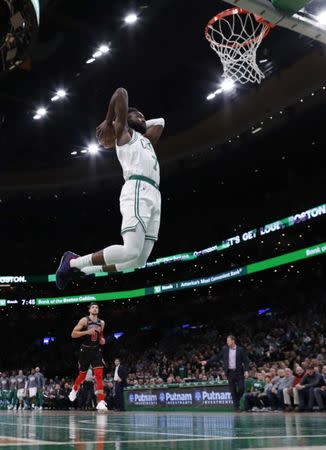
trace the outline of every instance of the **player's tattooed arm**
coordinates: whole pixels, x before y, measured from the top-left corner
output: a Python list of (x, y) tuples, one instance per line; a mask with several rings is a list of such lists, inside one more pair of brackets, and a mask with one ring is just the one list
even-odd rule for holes
[(82, 318), (74, 328), (71, 334), (71, 337), (74, 338), (80, 338), (87, 335), (91, 335), (95, 333), (95, 331), (94, 329), (90, 329), (85, 331), (81, 331), (87, 326), (87, 323), (86, 318)]
[(102, 319), (101, 321), (101, 326), (100, 341), (100, 345), (105, 345), (106, 342), (104, 336), (104, 331), (105, 323)]

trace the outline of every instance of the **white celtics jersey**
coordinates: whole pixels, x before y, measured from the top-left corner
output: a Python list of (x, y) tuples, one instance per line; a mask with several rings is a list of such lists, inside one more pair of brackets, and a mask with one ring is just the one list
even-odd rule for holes
[(151, 142), (143, 135), (133, 130), (131, 139), (127, 144), (120, 146), (116, 145), (116, 150), (118, 159), (122, 167), (124, 179), (127, 180), (133, 175), (140, 175), (149, 178), (154, 181), (159, 185), (160, 181), (160, 170), (158, 160)]

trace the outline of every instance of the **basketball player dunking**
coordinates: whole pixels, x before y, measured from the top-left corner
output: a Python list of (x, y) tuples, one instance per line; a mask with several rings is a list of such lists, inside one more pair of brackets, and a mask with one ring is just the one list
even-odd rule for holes
[(97, 129), (97, 136), (101, 144), (108, 149), (115, 145), (118, 159), (122, 167), (125, 181), (120, 197), (120, 209), (122, 216), (122, 229), (123, 245), (113, 245), (95, 253), (80, 257), (76, 254), (68, 251), (62, 257), (56, 276), (57, 287), (62, 290), (74, 277), (75, 273), (82, 272), (87, 275), (97, 272), (112, 272), (119, 271), (129, 268), (137, 268), (145, 265), (158, 238), (161, 212), (161, 197), (159, 189), (160, 174), (158, 161), (153, 147), (158, 141), (163, 131), (165, 123), (163, 118), (146, 121), (143, 114), (136, 109), (128, 107), (128, 93), (124, 88), (118, 88), (112, 96), (105, 121)]
[(79, 369), (79, 374), (69, 395), (69, 399), (73, 402), (76, 398), (80, 386), (85, 380), (88, 369), (91, 367), (95, 376), (96, 384), (96, 393), (98, 401), (97, 408), (99, 410), (107, 410), (106, 404), (104, 400), (103, 371), (103, 363), (101, 346), (105, 345), (105, 340), (103, 336), (103, 332), (105, 324), (104, 321), (98, 318), (99, 310), (97, 303), (92, 303), (89, 307), (89, 316), (82, 318), (74, 328), (71, 334), (72, 338), (78, 338), (82, 339), (82, 344), (80, 349), (78, 365)]

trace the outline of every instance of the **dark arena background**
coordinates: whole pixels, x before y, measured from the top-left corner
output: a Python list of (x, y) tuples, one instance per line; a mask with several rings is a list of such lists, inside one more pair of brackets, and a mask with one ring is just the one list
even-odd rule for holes
[[(324, 0), (240, 0), (195, 2), (163, 0), (126, 1), (0, 0), (0, 216), (1, 246), (0, 273), (0, 446), (10, 449), (128, 450), (133, 449), (223, 450), (244, 449), (326, 449), (326, 221), (326, 126), (326, 5)], [(65, 290), (58, 289), (58, 267), (66, 250), (85, 256), (115, 244), (122, 245), (119, 194), (125, 182), (114, 143), (106, 149), (96, 135), (96, 127), (104, 120), (113, 93), (123, 96), (127, 90), (130, 105), (139, 109), (147, 119), (164, 117), (165, 129), (155, 151), (160, 164), (161, 220), (159, 238), (144, 268), (131, 267), (121, 271), (99, 271), (89, 276), (76, 268)], [(72, 337), (72, 331), (79, 321), (91, 314), (90, 303), (99, 308), (99, 318), (105, 321), (95, 351), (101, 352), (100, 368), (90, 360), (85, 371), (79, 366), (81, 345), (94, 340), (89, 332), (95, 316)], [(267, 35), (250, 28), (250, 21), (272, 28)], [(142, 223), (135, 198), (130, 212)], [(137, 182), (145, 189), (155, 189), (145, 180)], [(133, 136), (130, 114), (125, 129)], [(142, 176), (143, 167), (130, 167)], [(115, 109), (115, 121), (120, 120), (120, 110)]]

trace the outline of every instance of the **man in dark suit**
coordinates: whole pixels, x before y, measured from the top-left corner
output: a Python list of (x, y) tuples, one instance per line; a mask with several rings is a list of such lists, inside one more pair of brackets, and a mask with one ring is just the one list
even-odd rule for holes
[(227, 336), (227, 345), (224, 346), (219, 354), (213, 356), (207, 361), (201, 361), (202, 365), (214, 365), (221, 360), (223, 361), (223, 366), (226, 377), (227, 376), (234, 405), (235, 411), (240, 412), (240, 400), (244, 392), (244, 380), (245, 376), (248, 376), (249, 361), (244, 349), (236, 344), (236, 338), (232, 335)]
[(120, 359), (116, 358), (114, 364), (115, 362), (114, 383), (114, 409), (118, 410), (119, 411), (123, 411), (125, 410), (124, 405), (123, 388), (127, 385), (127, 370), (120, 363)]

